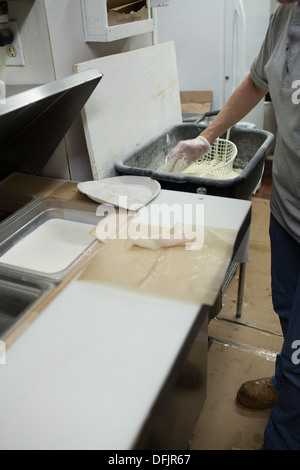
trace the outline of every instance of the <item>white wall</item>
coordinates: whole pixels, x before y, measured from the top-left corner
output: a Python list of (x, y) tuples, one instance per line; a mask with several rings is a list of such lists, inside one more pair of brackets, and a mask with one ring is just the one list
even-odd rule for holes
[[(160, 8), (157, 12), (157, 32), (159, 42), (174, 40), (176, 48), (180, 91), (203, 90), (212, 90), (213, 94), (212, 109), (221, 109), (232, 93), (249, 71), (251, 65), (259, 50), (269, 23), (270, 13), (270, 0), (243, 0), (246, 17), (246, 28), (243, 30), (243, 15), (239, 13), (239, 2), (235, 0), (170, 0), (170, 6), (166, 8)], [(259, 105), (261, 109), (257, 109), (244, 119), (253, 121), (260, 128), (263, 123), (263, 106)], [(243, 39), (245, 36), (245, 49)]]
[[(18, 84), (26, 85), (46, 83), (72, 74), (74, 64), (96, 58), (149, 46), (153, 44), (152, 34), (145, 34), (109, 43), (85, 43), (84, 36), (80, 0), (9, 0), (9, 19), (18, 19), (21, 39), (24, 51), (26, 67), (6, 67), (0, 51), (0, 79), (5, 81), (7, 85)], [(44, 169), (43, 174), (47, 176), (82, 181), (92, 178), (88, 154), (81, 120), (79, 116), (62, 142)]]
[(51, 49), (49, 38), (47, 22), (44, 4), (44, 0), (9, 0), (8, 2), (10, 19), (17, 19), (20, 30), (20, 34), (26, 62), (26, 66), (22, 67), (6, 67), (4, 63), (2, 50), (0, 47), (0, 76), (8, 85), (31, 84), (42, 84), (55, 79), (55, 73), (53, 65)]
[(224, 56), (224, 36), (219, 33), (223, 31), (224, 23), (224, 11), (219, 0), (170, 0), (170, 5), (167, 7), (159, 8), (157, 12), (157, 19), (158, 41), (163, 42), (172, 40), (175, 41), (178, 68), (179, 86), (181, 91), (206, 90), (214, 90), (212, 108), (219, 107), (222, 100), (221, 91), (222, 77), (219, 72)]

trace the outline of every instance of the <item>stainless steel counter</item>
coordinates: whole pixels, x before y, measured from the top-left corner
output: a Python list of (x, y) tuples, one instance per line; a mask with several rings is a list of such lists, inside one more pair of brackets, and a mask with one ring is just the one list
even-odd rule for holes
[[(182, 302), (101, 283), (76, 279), (70, 282), (6, 351), (6, 365), (0, 366), (0, 386), (1, 390), (0, 417), (3, 424), (0, 429), (0, 449), (185, 449), (205, 399), (206, 387), (208, 306), (202, 303)], [(249, 226), (251, 206), (250, 202), (201, 195), (205, 208), (205, 225), (236, 229), (236, 240), (231, 250), (238, 249), (239, 241)], [(182, 204), (199, 200), (199, 195), (162, 191), (157, 200), (168, 204), (172, 201)]]

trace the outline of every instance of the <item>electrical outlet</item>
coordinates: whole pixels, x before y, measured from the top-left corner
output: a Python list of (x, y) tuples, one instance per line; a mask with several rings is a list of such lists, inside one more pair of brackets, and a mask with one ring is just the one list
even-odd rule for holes
[(14, 36), (14, 40), (10, 45), (3, 47), (3, 51), (4, 61), (6, 66), (25, 66), (25, 61), (21, 42), (18, 25), (16, 20), (14, 20), (7, 23), (0, 24), (0, 28), (6, 28), (11, 30)]

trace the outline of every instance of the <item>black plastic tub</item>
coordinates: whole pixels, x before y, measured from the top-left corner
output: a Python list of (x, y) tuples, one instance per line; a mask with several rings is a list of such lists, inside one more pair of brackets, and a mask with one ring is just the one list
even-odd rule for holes
[(262, 130), (243, 128), (236, 126), (231, 129), (230, 140), (236, 144), (238, 151), (233, 167), (243, 171), (235, 178), (227, 180), (202, 178), (195, 176), (162, 172), (157, 170), (163, 165), (165, 158), (171, 149), (181, 140), (191, 139), (196, 137), (207, 126), (187, 123), (171, 127), (158, 136), (147, 141), (125, 155), (115, 163), (115, 171), (119, 174), (147, 176), (159, 181), (163, 189), (191, 192), (201, 192), (211, 195), (249, 200), (257, 187), (262, 176), (266, 153), (275, 138), (272, 133)]

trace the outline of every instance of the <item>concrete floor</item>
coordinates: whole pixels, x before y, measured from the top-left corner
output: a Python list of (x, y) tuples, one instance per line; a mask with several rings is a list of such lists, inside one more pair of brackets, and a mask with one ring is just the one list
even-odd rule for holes
[(223, 307), (220, 314), (209, 323), (209, 334), (211, 345), (208, 355), (208, 381), (207, 398), (190, 441), (190, 450), (253, 450), (260, 449), (263, 442), (263, 435), (270, 411), (253, 411), (236, 404), (236, 393), (241, 384), (245, 381), (273, 375), (276, 355), (281, 349), (283, 341), (279, 321), (272, 307), (270, 283), (270, 250), (268, 232), (269, 213), (270, 179), (264, 178), (260, 189), (252, 199), (253, 205), (249, 252), (249, 258), (246, 268), (246, 276), (244, 290), (242, 316), (236, 319), (236, 306), (238, 283), (238, 270), (231, 281), (223, 297)]

